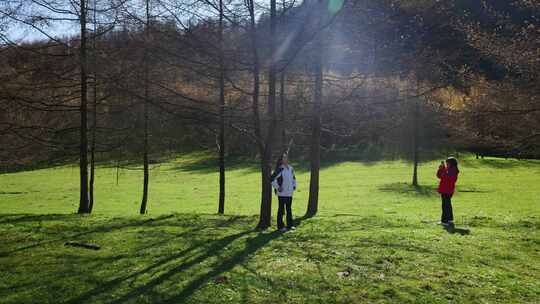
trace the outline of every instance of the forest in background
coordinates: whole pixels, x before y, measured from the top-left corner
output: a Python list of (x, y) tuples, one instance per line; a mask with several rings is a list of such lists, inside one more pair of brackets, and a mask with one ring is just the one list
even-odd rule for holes
[[(269, 225), (271, 197), (269, 179), (276, 156), (285, 151), (310, 162), (311, 180), (307, 216), (317, 213), (318, 178), (321, 156), (330, 158), (343, 154), (370, 160), (386, 158), (406, 158), (414, 163), (413, 185), (418, 162), (442, 151), (469, 151), (477, 154), (523, 158), (540, 158), (540, 84), (540, 4), (531, 0), (493, 1), (308, 0), (304, 1), (202, 0), (11, 0), (0, 3), (0, 165), (3, 172), (37, 164), (79, 161), (81, 174), (81, 201), (79, 212), (91, 212), (93, 201), (93, 170), (96, 162), (134, 162), (143, 164), (144, 184), (141, 213), (145, 213), (150, 165), (171, 154), (199, 149), (216, 150), (216, 170), (220, 171), (220, 214), (224, 203), (226, 155), (239, 155), (258, 158), (261, 168), (261, 229)], [(43, 40), (11, 40), (9, 33), (18, 27), (27, 27), (42, 34)], [(61, 35), (50, 28), (58, 22), (78, 25), (78, 35)]]

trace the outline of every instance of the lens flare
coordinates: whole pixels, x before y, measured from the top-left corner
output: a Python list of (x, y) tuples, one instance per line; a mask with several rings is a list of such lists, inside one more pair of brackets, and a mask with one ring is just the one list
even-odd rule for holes
[(328, 9), (331, 14), (335, 14), (336, 13), (342, 8), (344, 1), (345, 0), (329, 0), (328, 3)]

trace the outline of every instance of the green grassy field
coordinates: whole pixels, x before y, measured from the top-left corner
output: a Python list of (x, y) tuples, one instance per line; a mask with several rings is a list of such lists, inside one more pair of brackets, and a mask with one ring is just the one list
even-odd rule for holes
[[(408, 187), (412, 169), (409, 163), (397, 161), (326, 163), (321, 173), (320, 212), (314, 219), (300, 219), (306, 207), (309, 172), (301, 165), (296, 166), (299, 189), (294, 199), (293, 211), (300, 222), (297, 231), (282, 234), (269, 230), (264, 232), (254, 231), (258, 217), (260, 180), (256, 164), (243, 165), (236, 161), (227, 173), (226, 216), (217, 216), (217, 174), (206, 154), (187, 155), (153, 167), (151, 174), (149, 214), (138, 216), (142, 171), (121, 169), (117, 186), (115, 169), (101, 166), (97, 170), (95, 210), (91, 216), (74, 215), (78, 204), (78, 174), (76, 165), (0, 175), (0, 303), (13, 303), (351, 303), (393, 302), (398, 303), (539, 303), (540, 293), (540, 162), (497, 159), (477, 160), (470, 158), (460, 160), (461, 172), (453, 202), (457, 230), (447, 231), (435, 224), (440, 215), (440, 199), (434, 191), (437, 181), (434, 175), (438, 162), (423, 163), (419, 172), (420, 188)], [(65, 241), (79, 241), (99, 244), (102, 248), (98, 251), (64, 246)]]

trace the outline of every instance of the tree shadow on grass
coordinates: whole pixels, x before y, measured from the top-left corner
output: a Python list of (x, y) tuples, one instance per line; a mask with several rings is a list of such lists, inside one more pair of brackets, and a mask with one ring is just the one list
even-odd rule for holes
[[(40, 246), (57, 242), (64, 242), (70, 240), (74, 240), (96, 233), (102, 233), (111, 232), (115, 230), (128, 228), (145, 226), (147, 227), (163, 225), (166, 220), (174, 220), (173, 225), (196, 226), (200, 219), (200, 216), (176, 214), (177, 215), (170, 214), (160, 216), (153, 218), (140, 218), (136, 217), (124, 219), (125, 218), (112, 218), (105, 223), (91, 229), (76, 233), (62, 234), (61, 236), (36, 242), (28, 245), (21, 246), (11, 250), (0, 252), (0, 257), (4, 257), (21, 251), (35, 248)], [(73, 214), (25, 215), (0, 215), (0, 225), (5, 224), (11, 224), (27, 222), (32, 222), (57, 221), (68, 222), (71, 220), (80, 220), (81, 215)], [(231, 217), (212, 219), (208, 219), (208, 223), (212, 223), (217, 227), (228, 227), (240, 221), (242, 221), (247, 217), (241, 216), (231, 216)]]
[[(202, 157), (194, 160), (184, 162), (175, 164), (170, 170), (173, 170), (185, 172), (190, 172), (211, 173), (218, 172), (218, 160), (214, 157)], [(260, 171), (260, 161), (254, 158), (236, 157), (230, 157), (226, 159), (226, 171), (242, 170), (246, 170), (250, 173), (255, 173)], [(297, 173), (305, 173), (310, 171), (310, 162), (305, 160), (292, 159), (291, 163)], [(349, 162), (352, 160), (328, 160), (320, 162), (320, 169), (328, 168), (344, 162)], [(375, 165), (379, 162), (373, 161), (356, 161), (366, 165)], [(272, 158), (272, 166), (274, 166), (276, 159)]]
[(76, 215), (70, 214), (0, 214), (0, 224), (14, 224), (27, 222), (46, 221), (63, 221), (71, 218)]
[[(197, 277), (193, 280), (181, 291), (177, 294), (165, 300), (164, 303), (181, 303), (187, 299), (204, 284), (222, 273), (231, 270), (237, 265), (241, 264), (252, 255), (256, 253), (259, 249), (267, 245), (274, 239), (280, 236), (283, 233), (276, 231), (269, 233), (260, 233), (256, 236), (247, 240), (246, 245), (244, 250), (238, 252), (231, 257), (219, 262), (212, 266), (212, 269), (208, 272)], [(161, 277), (169, 277), (177, 272), (196, 264), (197, 264), (216, 253), (208, 250), (205, 254), (187, 264), (184, 264), (166, 273), (155, 280), (162, 281)], [(116, 302), (121, 303), (122, 301)]]
[[(177, 163), (169, 169), (175, 171), (189, 172), (210, 173), (218, 172), (218, 161), (217, 157), (201, 157), (193, 160)], [(230, 157), (226, 159), (226, 170), (247, 170), (251, 172), (257, 172), (260, 166), (255, 160), (251, 159), (236, 157)]]
[[(35, 248), (47, 244), (75, 239), (95, 233), (110, 232), (114, 230), (132, 227), (136, 227), (147, 224), (151, 225), (156, 222), (162, 221), (173, 217), (173, 215), (164, 215), (159, 217), (147, 219), (142, 221), (139, 219), (132, 218), (119, 223), (115, 222), (111, 225), (111, 221), (104, 225), (101, 225), (90, 230), (72, 234), (63, 234), (59, 237), (54, 238), (41, 241), (31, 244), (16, 248), (10, 251), (0, 252), (0, 257), (8, 256), (14, 253), (21, 251)], [(56, 214), (54, 215), (25, 215), (4, 221), (1, 221), (0, 224), (9, 224), (36, 221), (62, 221), (66, 222), (70, 219), (77, 219), (81, 216), (75, 214), (71, 215), (62, 215)]]
[(436, 187), (432, 186), (421, 186), (423, 185), (415, 186), (411, 185), (407, 183), (393, 183), (389, 184), (386, 184), (379, 187), (378, 190), (384, 192), (393, 192), (397, 194), (410, 194), (420, 196), (429, 197), (437, 195)]
[[(141, 295), (145, 295), (153, 293), (155, 288), (171, 279), (176, 275), (200, 264), (211, 258), (217, 258), (217, 262), (210, 266), (211, 270), (205, 273), (196, 276), (181, 290), (175, 295), (159, 302), (172, 303), (181, 303), (192, 295), (202, 286), (220, 274), (230, 270), (237, 265), (242, 263), (250, 256), (266, 245), (272, 240), (280, 236), (282, 234), (276, 231), (269, 233), (258, 233), (256, 231), (250, 230), (226, 236), (220, 239), (212, 241), (205, 246), (203, 244), (192, 246), (180, 252), (164, 258), (143, 269), (125, 276), (119, 277), (107, 282), (103, 283), (98, 287), (69, 300), (67, 303), (78, 303), (89, 301), (92, 297), (102, 295), (113, 289), (118, 285), (128, 280), (136, 278), (158, 268), (165, 268), (165, 270), (143, 285), (132, 289), (127, 293), (110, 302), (113, 303), (123, 303), (136, 298)], [(223, 258), (223, 260), (219, 258), (220, 252), (226, 247), (238, 240), (255, 233), (258, 234), (254, 237), (247, 239), (245, 249), (237, 252), (230, 257)], [(202, 253), (187, 254), (194, 252), (199, 246), (204, 248)]]
[[(155, 289), (164, 284), (170, 283), (179, 274), (203, 264), (208, 260), (216, 260), (210, 267), (210, 271), (195, 276), (188, 281), (183, 289), (166, 301), (178, 303), (188, 298), (201, 286), (221, 273), (229, 270), (245, 260), (262, 247), (281, 234), (277, 232), (267, 233), (260, 233), (254, 230), (243, 231), (227, 235), (215, 240), (200, 240), (195, 237), (197, 233), (205, 229), (230, 227), (240, 220), (247, 217), (218, 218), (215, 222), (205, 220), (205, 225), (195, 226), (188, 230), (164, 239), (160, 239), (150, 244), (146, 244), (142, 247), (135, 249), (134, 252), (138, 252), (153, 248), (166, 254), (162, 257), (158, 256), (152, 263), (133, 272), (125, 274), (101, 283), (96, 287), (74, 297), (66, 301), (66, 303), (78, 303), (91, 302), (102, 299), (123, 285), (128, 284), (132, 287), (118, 297), (109, 301), (111, 303), (122, 303), (133, 300), (142, 295), (157, 295)], [(229, 257), (221, 256), (224, 248), (235, 247), (231, 244), (239, 241), (244, 238), (246, 242), (245, 249), (236, 251)], [(190, 244), (187, 248), (171, 252), (167, 247), (178, 242), (178, 238), (182, 243), (186, 242)], [(151, 279), (141, 286), (137, 286), (138, 277), (151, 275)], [(94, 262), (93, 258), (88, 256), (88, 262)], [(240, 226), (245, 227), (245, 223), (241, 221)], [(95, 265), (98, 269), (104, 265)], [(80, 256), (74, 256), (75, 259), (80, 259)], [(250, 234), (255, 236), (249, 238)]]
[(27, 191), (23, 192), (19, 191), (0, 191), (0, 195), (19, 195), (26, 194), (31, 193), (29, 192), (36, 193), (40, 191)]
[[(205, 260), (198, 257), (194, 257), (198, 254), (194, 253), (199, 247), (203, 247), (205, 243), (197, 243), (185, 249), (173, 254), (160, 259), (152, 264), (142, 269), (126, 275), (117, 277), (111, 280), (102, 283), (97, 287), (75, 297), (65, 303), (78, 303), (89, 302), (92, 297), (103, 295), (114, 289), (119, 285), (129, 280), (134, 280), (140, 276), (163, 267), (172, 267), (167, 264), (174, 264), (177, 259), (185, 259), (194, 258), (187, 263), (181, 264), (152, 280), (148, 283), (140, 287), (133, 289), (128, 293), (113, 301), (113, 303), (121, 303), (129, 299), (145, 293), (154, 287), (162, 283), (173, 275), (172, 270), (182, 271)], [(207, 248), (207, 252), (217, 252), (221, 249), (229, 244), (233, 241), (250, 232), (244, 232), (228, 236), (213, 242)], [(154, 247), (158, 245), (154, 243)]]
[(540, 160), (518, 160), (514, 159), (494, 158), (490, 158), (486, 159), (465, 159), (459, 160), (460, 166), (472, 168), (485, 168), (502, 169), (525, 168), (529, 168), (540, 169)]

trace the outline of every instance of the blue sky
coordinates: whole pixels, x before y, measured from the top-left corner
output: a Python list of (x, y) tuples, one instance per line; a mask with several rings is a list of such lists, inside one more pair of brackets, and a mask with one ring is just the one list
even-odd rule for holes
[[(46, 6), (42, 5), (41, 0), (34, 0), (30, 2), (22, 2), (22, 0), (0, 0), (0, 23), (5, 16), (4, 12), (17, 11), (16, 18), (23, 20), (36, 20), (35, 16), (40, 15), (44, 16), (49, 20), (40, 24), (38, 30), (27, 24), (8, 18), (9, 22), (9, 27), (3, 29), (3, 34), (15, 42), (48, 39), (47, 35), (55, 38), (76, 35), (79, 30), (77, 11), (77, 1), (59, 0), (52, 0), (54, 4), (50, 6)], [(144, 0), (127, 0), (123, 5), (122, 10), (127, 11), (132, 15), (139, 15), (144, 12)], [(190, 7), (198, 16), (210, 15), (214, 13), (205, 7), (201, 12), (199, 3), (196, 7)], [(154, 7), (152, 10), (160, 16), (167, 15), (167, 10), (159, 7)], [(162, 0), (159, 5), (169, 5), (169, 8), (173, 8), (175, 3), (167, 0)], [(183, 8), (175, 12), (179, 14), (190, 14), (189, 9)], [(25, 6), (18, 6), (21, 2)], [(183, 3), (188, 3), (191, 1), (186, 1)], [(93, 2), (88, 4), (92, 6)], [(90, 29), (93, 26), (89, 24)], [(192, 2), (197, 4), (197, 1)], [(2, 29), (0, 24), (0, 31)]]
[[(7, 36), (10, 40), (18, 42), (19, 41), (31, 41), (38, 40), (47, 39), (46, 35), (37, 30), (33, 29), (32, 27), (21, 24), (15, 27), (10, 27), (7, 33)], [(74, 24), (65, 23), (63, 24), (57, 24), (44, 28), (44, 32), (51, 36), (56, 38), (64, 36), (69, 36), (73, 35), (77, 33), (77, 26)]]
[[(14, 0), (0, 0), (0, 20), (3, 24), (2, 30), (4, 35), (9, 39), (17, 42), (22, 40), (27, 41), (43, 39), (48, 39), (47, 35), (54, 37), (58, 37), (71, 35), (77, 32), (76, 22), (77, 16), (74, 12), (73, 6), (64, 0), (55, 0), (56, 4), (53, 9), (49, 9), (39, 0), (30, 1)], [(24, 22), (30, 23), (32, 22), (36, 23), (43, 33)], [(6, 14), (9, 14), (14, 18), (6, 17)], [(40, 15), (50, 19), (39, 18)], [(52, 11), (57, 9), (57, 13)]]
[[(40, 0), (34, 0), (34, 5), (30, 2), (22, 2), (26, 5), (18, 11), (22, 18), (31, 18), (32, 15), (41, 14), (58, 19), (75, 19), (72, 21), (58, 20), (54, 20), (45, 25), (38, 26), (44, 33), (20, 22), (11, 22), (11, 25), (4, 34), (11, 40), (16, 42), (48, 39), (47, 35), (57, 38), (75, 35), (79, 32), (79, 26), (76, 15), (72, 13), (77, 11), (76, 2), (61, 0), (53, 0), (56, 4), (55, 9), (58, 8), (67, 12), (67, 14), (63, 14), (51, 13), (51, 11), (39, 5)], [(133, 15), (144, 10), (142, 0), (128, 0), (124, 8), (130, 10)], [(3, 11), (8, 11), (10, 6), (18, 5), (23, 0), (0, 0), (0, 19)], [(215, 15), (216, 12), (208, 10), (207, 6), (197, 7), (198, 8), (190, 7), (195, 9), (187, 14), (194, 13), (200, 17), (205, 16)], [(343, 3), (343, 0), (329, 0), (329, 10), (333, 11), (339, 9)], [(259, 12), (267, 9), (268, 0), (256, 0)], [(166, 10), (155, 7), (156, 14), (167, 15)], [(171, 8), (175, 6), (167, 0), (162, 0), (160, 5), (167, 5)], [(233, 1), (238, 4), (243, 3), (243, 0)], [(297, 5), (302, 1), (297, 1), (293, 2)], [(182, 10), (184, 15), (187, 11)], [(197, 1), (192, 1), (192, 3), (197, 3)], [(184, 3), (190, 3), (189, 0)]]

